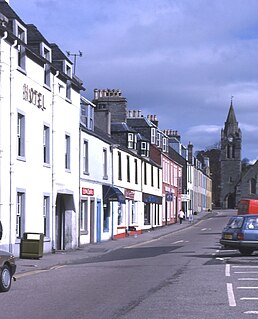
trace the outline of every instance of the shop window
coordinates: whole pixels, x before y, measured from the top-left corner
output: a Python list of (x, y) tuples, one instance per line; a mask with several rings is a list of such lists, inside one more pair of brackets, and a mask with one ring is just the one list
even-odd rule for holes
[(81, 200), (80, 218), (80, 232), (82, 233), (86, 233), (88, 230), (88, 217), (87, 219), (88, 213), (88, 201), (87, 199), (85, 200)]

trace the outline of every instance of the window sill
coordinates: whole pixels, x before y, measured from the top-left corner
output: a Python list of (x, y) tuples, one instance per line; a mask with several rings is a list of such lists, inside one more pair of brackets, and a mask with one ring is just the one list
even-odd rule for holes
[(21, 161), (26, 162), (26, 158), (22, 156), (17, 156), (17, 160)]
[(17, 68), (18, 71), (25, 75), (27, 75), (27, 74), (26, 70), (22, 68), (19, 66)]
[(90, 233), (86, 230), (80, 230), (80, 235), (88, 235)]
[(51, 87), (49, 85), (45, 84), (42, 86), (49, 91), (51, 91)]

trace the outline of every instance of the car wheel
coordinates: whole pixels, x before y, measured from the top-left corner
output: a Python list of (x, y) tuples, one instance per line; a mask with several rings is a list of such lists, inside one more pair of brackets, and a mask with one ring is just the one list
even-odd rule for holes
[(254, 251), (253, 249), (239, 249), (239, 250), (242, 255), (247, 256), (251, 255)]
[(5, 292), (9, 291), (9, 290), (11, 286), (11, 281), (12, 277), (10, 269), (7, 265), (4, 265), (1, 270), (0, 283), (0, 290), (1, 292)]

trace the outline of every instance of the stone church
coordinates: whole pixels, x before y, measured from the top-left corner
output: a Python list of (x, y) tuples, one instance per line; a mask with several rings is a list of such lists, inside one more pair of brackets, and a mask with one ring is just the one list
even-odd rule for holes
[(221, 158), (220, 162), (221, 166), (221, 181), (220, 196), (221, 208), (235, 208), (240, 198), (238, 198), (240, 194), (236, 191), (241, 178), (241, 154), (242, 138), (242, 134), (237, 122), (233, 105), (231, 99), (231, 103), (226, 121), (224, 127), (221, 131)]

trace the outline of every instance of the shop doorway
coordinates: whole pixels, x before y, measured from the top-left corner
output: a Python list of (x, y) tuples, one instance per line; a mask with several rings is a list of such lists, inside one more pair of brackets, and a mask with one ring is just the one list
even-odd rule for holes
[(75, 223), (75, 210), (74, 199), (72, 194), (68, 194), (58, 193), (56, 200), (56, 217), (55, 223), (56, 243), (56, 250), (64, 250), (68, 249), (73, 248), (74, 242), (76, 239), (76, 231), (74, 221)]

